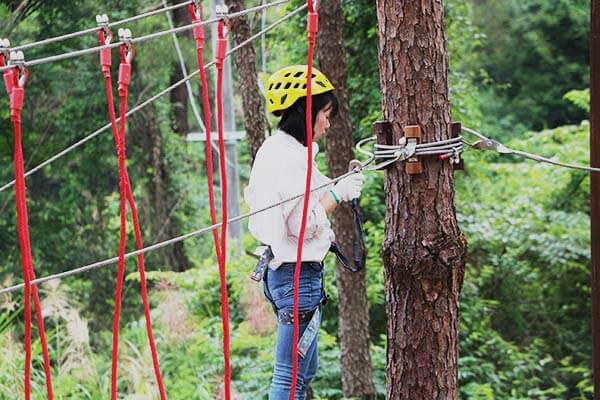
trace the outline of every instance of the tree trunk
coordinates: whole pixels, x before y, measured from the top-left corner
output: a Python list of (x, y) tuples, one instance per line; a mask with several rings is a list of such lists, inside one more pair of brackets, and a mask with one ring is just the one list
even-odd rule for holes
[[(406, 175), (403, 163), (397, 163), (386, 171), (384, 188), (387, 207), (385, 240), (383, 246), (383, 256), (385, 276), (386, 308), (388, 323), (387, 375), (387, 399), (458, 399), (457, 369), (458, 357), (458, 317), (459, 297), (465, 269), (466, 241), (457, 224), (453, 202), (454, 197), (452, 168), (449, 163), (433, 159), (423, 159), (423, 173), (419, 175)], [(450, 116), (448, 94), (448, 62), (444, 24), (443, 4), (441, 0), (408, 1), (396, 0), (377, 0), (379, 64), (384, 118), (393, 123), (393, 139), (397, 143), (407, 125), (420, 125), (423, 133), (422, 142), (428, 142), (450, 138)]]
[[(171, 112), (171, 126), (173, 131), (185, 137), (189, 133), (190, 129), (188, 121), (188, 102), (189, 102), (186, 85), (182, 84), (177, 87), (170, 92)], [(186, 7), (177, 9), (172, 12), (172, 18), (175, 26), (181, 26), (192, 22), (188, 15)], [(175, 58), (171, 68), (170, 83), (173, 84), (183, 78), (183, 72), (178, 58)]]
[[(180, 199), (171, 199), (168, 195), (170, 187), (175, 187), (173, 171), (169, 171), (164, 162), (166, 156), (164, 152), (162, 136), (154, 107), (148, 107), (130, 119), (132, 127), (131, 132), (132, 136), (130, 141), (137, 144), (143, 150), (139, 157), (140, 164), (138, 168), (140, 176), (144, 176), (147, 172), (151, 171), (148, 184), (148, 201), (149, 207), (143, 208), (138, 205), (139, 210), (145, 209), (146, 219), (151, 224), (154, 237), (145, 238), (145, 245), (181, 235), (180, 221), (173, 215)], [(175, 271), (183, 271), (190, 267), (183, 241), (170, 246), (165, 247), (157, 251), (162, 264)], [(135, 180), (132, 186), (136, 187)]]
[[(344, 396), (350, 398), (375, 399), (375, 392), (372, 377), (372, 368), (369, 347), (368, 325), (369, 321), (368, 308), (366, 297), (365, 272), (353, 273), (348, 272), (338, 262), (336, 270), (336, 279), (338, 291), (338, 314), (341, 349), (342, 383)], [(339, 101), (339, 115), (331, 121), (332, 125), (326, 137), (326, 151), (328, 167), (330, 176), (338, 176), (347, 172), (349, 163), (353, 156), (353, 145), (352, 130), (346, 91), (346, 65), (342, 34), (343, 16), (340, 0), (330, 0), (323, 3), (319, 13), (322, 21), (317, 40), (317, 55), (321, 71), (330, 79), (336, 88), (335, 93)], [(337, 241), (345, 253), (350, 255), (352, 250), (353, 219), (351, 208), (345, 203), (335, 211), (333, 226)]]
[[(239, 76), (240, 89), (242, 96), (242, 105), (244, 113), (245, 126), (251, 160), (253, 161), (258, 150), (264, 141), (267, 124), (264, 102), (259, 87), (256, 66), (256, 55), (253, 43), (251, 43), (237, 50), (234, 56), (236, 68)], [(232, 26), (231, 27), (235, 46), (248, 39), (251, 35), (251, 29), (245, 17), (231, 19)], [(229, 12), (237, 12), (244, 9), (244, 0), (226, 0), (225, 2), (229, 8)]]

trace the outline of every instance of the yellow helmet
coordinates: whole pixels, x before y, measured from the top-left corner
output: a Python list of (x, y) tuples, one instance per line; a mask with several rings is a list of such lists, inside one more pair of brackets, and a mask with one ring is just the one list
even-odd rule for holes
[[(265, 89), (267, 102), (267, 111), (275, 114), (288, 108), (292, 105), (300, 98), (306, 96), (307, 65), (295, 65), (283, 68), (271, 75), (267, 81)], [(319, 71), (313, 68), (312, 83), (312, 94), (316, 95), (333, 90), (334, 87), (325, 75)]]

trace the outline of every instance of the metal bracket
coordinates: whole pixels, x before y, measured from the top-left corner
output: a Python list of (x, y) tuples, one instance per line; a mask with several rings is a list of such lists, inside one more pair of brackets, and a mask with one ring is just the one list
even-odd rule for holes
[[(407, 174), (412, 175), (420, 174), (424, 171), (421, 163), (417, 157), (412, 157), (412, 156), (416, 150), (416, 146), (420, 143), (421, 137), (421, 127), (418, 125), (411, 125), (405, 127), (404, 131), (405, 131), (406, 146), (409, 156), (406, 163), (405, 170)], [(410, 154), (411, 148), (412, 150), (412, 154)]]
[(223, 19), (228, 18), (229, 10), (228, 12), (228, 7), (225, 5), (217, 5), (215, 8), (215, 14), (217, 18)]
[(23, 87), (27, 79), (27, 73), (25, 67), (25, 62), (24, 53), (21, 51), (11, 51), (10, 54), (9, 65), (14, 66), (18, 68), (19, 72), (18, 82), (20, 87)]
[(484, 140), (480, 140), (474, 143), (472, 147), (479, 150), (489, 150), (497, 152), (503, 154), (512, 154), (515, 152), (501, 143), (496, 141), (492, 139), (486, 139)]
[(6, 65), (7, 64), (10, 58), (10, 43), (9, 39), (0, 39), (0, 53), (5, 56), (4, 57), (4, 61)]
[[(456, 148), (450, 158), (450, 162), (452, 163), (454, 170), (464, 170), (464, 162), (458, 150)], [(459, 122), (453, 122), (451, 125), (451, 137), (454, 138), (459, 137), (462, 131), (462, 124)]]
[(96, 21), (99, 28), (104, 34), (104, 44), (106, 45), (111, 43), (113, 38), (112, 30), (110, 28), (109, 17), (105, 14), (101, 14), (103, 15), (96, 15)]
[(130, 44), (132, 39), (132, 34), (130, 29), (124, 29), (122, 28), (118, 30), (118, 36), (120, 41), (126, 43), (126, 44)]
[(100, 14), (96, 15), (96, 20), (97, 24), (100, 28), (104, 28), (108, 29), (109, 27), (109, 17), (105, 14)]

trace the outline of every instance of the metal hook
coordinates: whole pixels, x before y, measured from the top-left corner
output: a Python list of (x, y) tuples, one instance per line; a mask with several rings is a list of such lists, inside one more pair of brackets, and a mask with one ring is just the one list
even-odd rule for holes
[(515, 152), (504, 145), (492, 139), (483, 139), (485, 140), (480, 140), (472, 144), (473, 148), (481, 150), (489, 150), (497, 152), (503, 154), (511, 154)]
[(119, 29), (118, 32), (119, 40), (125, 44), (127, 49), (127, 52), (125, 56), (126, 57), (126, 61), (130, 64), (133, 59), (133, 55), (134, 55), (132, 43), (132, 34), (130, 29)]
[(228, 7), (225, 5), (217, 5), (215, 8), (215, 13), (217, 17), (218, 18), (223, 19), (228, 18), (229, 10), (228, 12)]
[(102, 14), (100, 15), (96, 15), (96, 21), (99, 28), (104, 34), (105, 36), (104, 41), (105, 39), (105, 44), (110, 44), (112, 40), (113, 36), (112, 32), (110, 28), (109, 18), (106, 14)]
[(9, 39), (0, 39), (0, 54), (4, 55), (4, 62), (6, 63), (9, 61), (10, 57), (10, 43)]
[(19, 71), (18, 83), (20, 87), (23, 87), (27, 79), (27, 72), (25, 67), (25, 63), (24, 54), (22, 51), (11, 51), (10, 56), (9, 65), (15, 66)]

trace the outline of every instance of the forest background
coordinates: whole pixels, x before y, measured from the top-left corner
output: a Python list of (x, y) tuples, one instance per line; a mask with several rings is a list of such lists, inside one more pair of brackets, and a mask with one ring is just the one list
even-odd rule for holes
[[(465, 153), (466, 171), (456, 173), (456, 212), (469, 242), (468, 266), (461, 298), (459, 375), (461, 399), (588, 399), (592, 398), (589, 203), (589, 175), (488, 153)], [(588, 163), (589, 59), (589, 0), (449, 0), (445, 2), (450, 70), (452, 118), (519, 149), (582, 164)], [(30, 226), (36, 272), (40, 277), (116, 255), (119, 229), (117, 164), (111, 136), (107, 132), (28, 179)], [(222, 370), (219, 276), (210, 236), (204, 236), (147, 256), (156, 337), (168, 394), (175, 399), (213, 399), (220, 394)], [(186, 141), (185, 133), (198, 128), (191, 114), (183, 123), (176, 113), (189, 104), (175, 96), (165, 97), (128, 119), (128, 164), (148, 245), (210, 224), (203, 145)], [(40, 287), (50, 346), (57, 399), (107, 399), (110, 385), (110, 346), (116, 269), (110, 267)], [(107, 122), (104, 88), (96, 55), (31, 68), (23, 117), (26, 166), (33, 167)], [(265, 399), (273, 365), (274, 320), (258, 286), (248, 278), (256, 259), (248, 255), (257, 244), (247, 233), (227, 263), (231, 306), (233, 387), (239, 399)], [(0, 6), (0, 34), (16, 45), (94, 26), (96, 13), (106, 13), (116, 21), (160, 5), (154, 0), (57, 1), (27, 2), (31, 8), (19, 9), (20, 1), (4, 0)], [(355, 0), (343, 2), (350, 110), (355, 141), (371, 135), (371, 124), (381, 117), (375, 9), (372, 0)], [(385, 317), (381, 247), (385, 211), (381, 173), (369, 173), (361, 201), (368, 241), (367, 283), (374, 382), (381, 399), (385, 392)], [(129, 261), (123, 306), (120, 391), (130, 399), (154, 398), (156, 391), (146, 339), (135, 265)], [(0, 298), (0, 399), (22, 398), (23, 314), (21, 293)], [(182, 77), (170, 36), (138, 46), (129, 104), (137, 103)], [(342, 399), (333, 258), (327, 258), (326, 283), (333, 302), (325, 310), (321, 336), (321, 367), (313, 386), (315, 398)], [(264, 41), (266, 59), (261, 59), (260, 42), (256, 42), (260, 82), (281, 66), (306, 62), (305, 18), (300, 16), (271, 32)], [(4, 287), (21, 281), (13, 192), (0, 192), (0, 281)], [(0, 183), (12, 180), (12, 136), (6, 96), (0, 96)], [(29, 59), (95, 45), (94, 35), (27, 51)], [(34, 398), (45, 397), (39, 340), (34, 343)], [(168, 28), (164, 15), (131, 24), (136, 35)], [(238, 144), (242, 188), (249, 177), (250, 158), (245, 140)], [(189, 70), (196, 66), (192, 35), (183, 33), (180, 37)], [(267, 21), (273, 21), (300, 3), (267, 11)], [(244, 126), (237, 80), (235, 114), (239, 130)], [(260, 16), (248, 19), (254, 31), (260, 28)], [(199, 96), (197, 80), (192, 80), (194, 91)], [(260, 1), (245, 1), (248, 8)], [(326, 170), (322, 153), (318, 162)]]

